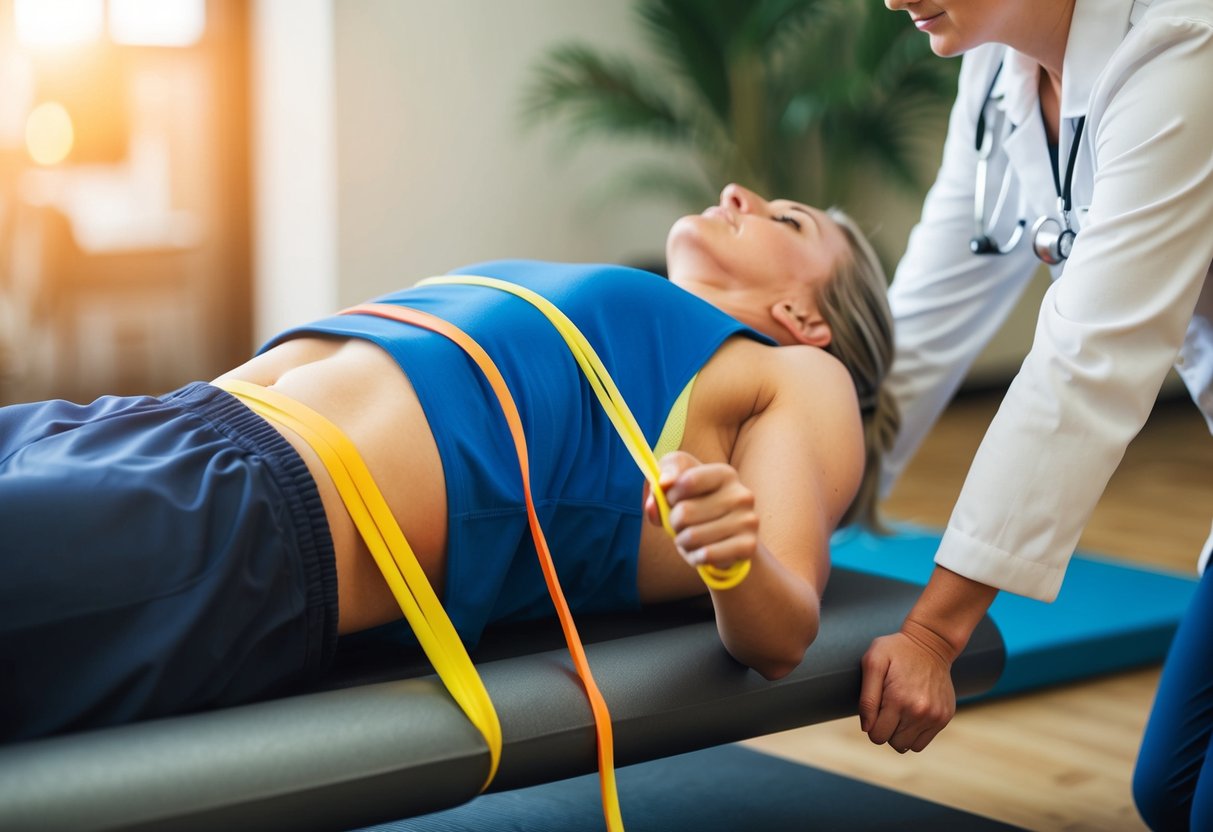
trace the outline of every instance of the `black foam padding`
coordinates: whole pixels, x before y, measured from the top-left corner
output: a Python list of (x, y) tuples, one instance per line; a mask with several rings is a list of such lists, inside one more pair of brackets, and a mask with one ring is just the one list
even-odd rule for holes
[[(0, 829), (147, 830), (337, 830), (369, 825), (457, 805), (478, 794), (489, 767), (488, 747), (416, 653), (398, 648), (365, 646), (345, 656), (324, 689), (261, 703), (0, 747)], [(773, 683), (733, 661), (722, 648), (708, 603), (680, 604), (639, 613), (578, 619), (595, 678), (612, 711), (617, 764), (622, 766), (854, 714), (861, 684), (860, 659), (873, 638), (896, 630), (922, 588), (886, 578), (835, 569), (823, 601), (821, 632), (797, 670)], [(555, 624), (542, 622), (490, 632), (474, 656), (502, 723), (504, 747), (493, 791), (527, 786), (591, 772), (597, 768), (595, 732), (590, 711)], [(952, 669), (960, 696), (978, 694), (995, 684), (1005, 658), (1001, 636), (987, 618)]]
[[(621, 815), (628, 832), (738, 832), (780, 830), (808, 830), (858, 832), (903, 832), (910, 829), (931, 832), (1025, 832), (1022, 828), (732, 744), (642, 763), (618, 770)], [(483, 796), (455, 808), (366, 828), (359, 832), (602, 832), (605, 826), (597, 776), (589, 775)]]

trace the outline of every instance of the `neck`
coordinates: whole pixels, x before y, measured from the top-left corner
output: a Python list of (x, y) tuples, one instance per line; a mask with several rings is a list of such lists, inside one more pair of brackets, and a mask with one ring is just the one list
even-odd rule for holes
[(1020, 12), (1019, 18), (1027, 22), (1022, 31), (1008, 39), (1008, 45), (1037, 62), (1059, 95), (1065, 53), (1076, 0), (1067, 0), (1063, 2), (1040, 2), (1031, 10)]
[(714, 283), (695, 279), (681, 280), (673, 273), (670, 274), (671, 282), (755, 330), (771, 337), (780, 343), (787, 343), (787, 333), (777, 326), (770, 314), (765, 300), (758, 299), (754, 293), (745, 289), (725, 287)]
[(1031, 38), (1027, 38), (1021, 47), (1016, 47), (1018, 51), (1036, 60), (1040, 67), (1038, 92), (1041, 114), (1050, 143), (1057, 143), (1060, 129), (1062, 89), (1062, 73), (1066, 48), (1076, 0), (1068, 1), (1040, 11), (1041, 17), (1036, 18), (1037, 24)]

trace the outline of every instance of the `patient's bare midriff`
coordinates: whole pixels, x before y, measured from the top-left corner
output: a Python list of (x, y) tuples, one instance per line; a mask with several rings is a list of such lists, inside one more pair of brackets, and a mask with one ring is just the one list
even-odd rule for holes
[[(268, 387), (315, 410), (337, 425), (358, 448), (436, 592), (442, 597), (447, 510), (442, 466), (432, 433), (413, 388), (393, 358), (372, 343), (357, 339), (307, 337), (290, 340), (224, 375)], [(400, 618), (400, 611), (317, 454), (293, 431), (274, 425), (302, 456), (316, 481), (329, 522), (336, 554), (341, 633), (353, 632)]]

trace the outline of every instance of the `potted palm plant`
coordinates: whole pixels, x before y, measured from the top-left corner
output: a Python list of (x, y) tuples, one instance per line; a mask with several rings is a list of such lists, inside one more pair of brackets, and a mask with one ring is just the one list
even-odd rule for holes
[(562, 42), (546, 50), (534, 64), (521, 104), (527, 123), (558, 122), (573, 145), (592, 137), (636, 141), (675, 152), (688, 162), (671, 165), (670, 154), (611, 173), (612, 190), (677, 200), (681, 207), (698, 207), (715, 199), (722, 185), (735, 180), (763, 193), (788, 197), (819, 205), (848, 204), (858, 180), (877, 181), (921, 195), (924, 151), (937, 138), (955, 88), (957, 63), (937, 59), (904, 15), (895, 15), (870, 0), (635, 0), (634, 10), (650, 59), (607, 54), (584, 42)]

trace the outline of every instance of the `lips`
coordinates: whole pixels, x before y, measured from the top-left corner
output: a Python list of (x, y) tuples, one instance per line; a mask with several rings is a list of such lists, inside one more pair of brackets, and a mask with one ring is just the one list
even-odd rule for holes
[(736, 224), (730, 212), (718, 205), (707, 208), (701, 215), (710, 219), (722, 219), (731, 226), (736, 228)]
[(932, 27), (935, 22), (942, 18), (943, 14), (942, 12), (926, 17), (912, 18), (914, 25), (921, 31), (925, 31)]

